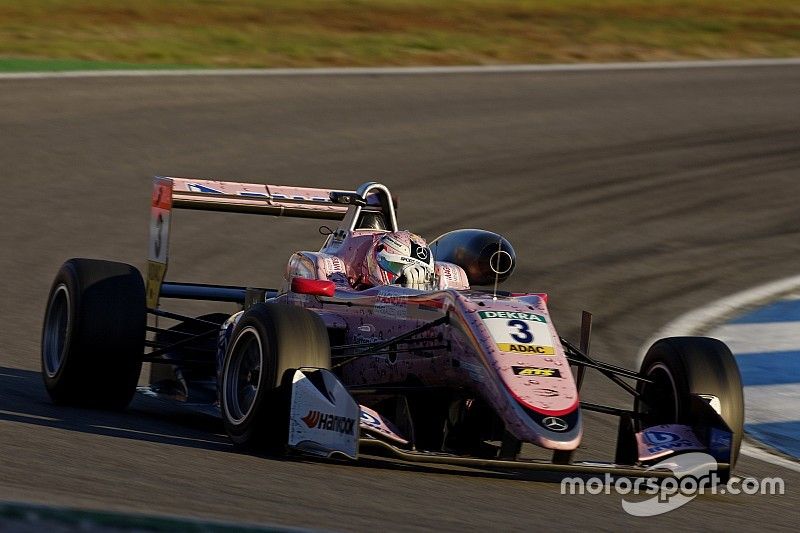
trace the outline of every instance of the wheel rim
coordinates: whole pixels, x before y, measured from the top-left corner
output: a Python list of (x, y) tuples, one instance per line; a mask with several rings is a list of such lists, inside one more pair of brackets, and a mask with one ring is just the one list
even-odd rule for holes
[(46, 374), (51, 378), (55, 376), (61, 367), (66, 352), (68, 335), (71, 328), (70, 303), (69, 292), (65, 284), (60, 284), (55, 290), (48, 306), (44, 327), (43, 344), (43, 361)]
[(263, 362), (263, 351), (260, 338), (256, 330), (250, 326), (241, 331), (235, 340), (227, 366), (223, 385), (226, 415), (232, 423), (239, 424), (249, 415), (255, 405), (255, 401), (261, 386)]
[(643, 387), (641, 398), (646, 410), (644, 420), (650, 425), (673, 423), (678, 422), (679, 406), (678, 393), (674, 377), (668, 367), (661, 363), (656, 363), (649, 368), (646, 375), (654, 383), (648, 383)]

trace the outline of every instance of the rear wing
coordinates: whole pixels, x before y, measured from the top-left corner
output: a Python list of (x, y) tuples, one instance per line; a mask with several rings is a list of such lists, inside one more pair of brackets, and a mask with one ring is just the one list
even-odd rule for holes
[(375, 183), (366, 183), (353, 192), (328, 189), (245, 183), (160, 176), (154, 178), (151, 212), (148, 263), (146, 280), (147, 304), (150, 309), (157, 308), (168, 264), (169, 234), (172, 209), (187, 209), (335, 220), (343, 220), (352, 230), (361, 218), (362, 207), (369, 211), (377, 209), (385, 213), (389, 229), (397, 230), (394, 206), (389, 192), (385, 186)]
[(356, 194), (354, 191), (337, 191), (325, 189), (216, 181), (181, 178), (170, 178), (158, 177), (156, 181), (155, 190), (159, 188), (159, 183), (164, 183), (167, 189), (171, 189), (172, 207), (178, 208), (260, 214), (336, 220), (342, 219), (347, 211), (348, 205), (334, 203), (330, 193)]

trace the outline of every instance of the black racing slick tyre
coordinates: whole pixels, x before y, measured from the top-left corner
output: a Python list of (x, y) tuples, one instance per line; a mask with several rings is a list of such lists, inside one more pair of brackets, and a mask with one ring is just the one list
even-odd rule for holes
[(236, 325), (227, 348), (223, 365), (220, 387), (220, 402), (225, 430), (237, 446), (256, 451), (279, 452), (285, 448), (286, 427), (288, 427), (288, 400), (279, 388), (286, 371), (303, 367), (330, 368), (330, 344), (326, 327), (320, 317), (305, 309), (282, 304), (260, 303), (246, 311)]
[(56, 403), (107, 409), (121, 409), (128, 405), (135, 390), (141, 369), (146, 330), (146, 308), (144, 283), (138, 270), (127, 264), (91, 259), (70, 259), (62, 265), (55, 278), (49, 294), (43, 326), (41, 346), (41, 365), (44, 384), (52, 400)]
[(725, 344), (716, 339), (704, 337), (673, 337), (659, 340), (651, 346), (642, 362), (641, 373), (651, 379), (653, 383), (638, 382), (637, 391), (641, 396), (635, 401), (635, 410), (642, 414), (642, 425), (647, 426), (672, 423), (690, 424), (693, 419), (691, 408), (691, 394), (698, 394), (709, 400), (733, 433), (732, 446), (732, 467), (737, 458), (743, 434), (744, 406), (741, 377), (733, 355)]

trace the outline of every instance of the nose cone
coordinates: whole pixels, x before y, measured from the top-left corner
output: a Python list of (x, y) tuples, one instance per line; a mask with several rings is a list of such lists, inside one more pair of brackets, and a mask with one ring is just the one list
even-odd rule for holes
[(507, 406), (503, 417), (509, 431), (522, 440), (536, 443), (549, 449), (570, 450), (578, 446), (582, 433), (578, 393), (574, 378), (559, 338), (552, 323), (544, 299), (538, 298), (535, 303), (513, 299), (489, 300), (475, 306), (476, 327), (485, 332), (482, 344), (486, 359), (504, 390), (498, 404)]

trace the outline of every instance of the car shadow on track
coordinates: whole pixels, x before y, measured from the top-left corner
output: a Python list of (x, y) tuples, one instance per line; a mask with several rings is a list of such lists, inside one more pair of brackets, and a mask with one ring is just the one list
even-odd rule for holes
[(144, 398), (137, 394), (127, 410), (115, 412), (54, 405), (50, 400), (44, 388), (40, 374), (36, 372), (0, 366), (0, 421), (10, 421), (49, 427), (71, 431), (212, 450), (233, 451), (233, 446), (223, 432), (221, 421), (211, 416), (193, 413), (158, 400)]
[[(220, 420), (212, 416), (189, 411), (171, 403), (143, 397), (137, 394), (127, 410), (114, 412), (55, 405), (50, 401), (38, 372), (0, 366), (0, 420), (47, 427), (56, 429), (209, 450), (243, 453), (235, 449), (225, 434)], [(362, 455), (357, 462), (319, 459), (304, 457), (280, 458), (261, 456), (265, 459), (297, 463), (322, 463), (374, 470), (387, 470), (467, 477), (536, 481), (558, 483), (565, 475), (553, 472), (499, 471), (440, 465), (428, 465), (408, 463), (388, 457)]]
[(356, 464), (360, 468), (390, 470), (453, 476), (489, 479), (501, 479), (521, 481), (532, 481), (548, 483), (559, 483), (566, 477), (584, 477), (580, 475), (555, 472), (539, 472), (528, 470), (524, 471), (514, 470), (497, 470), (475, 469), (467, 467), (461, 467), (442, 465), (430, 465), (407, 463), (390, 458), (361, 456)]

